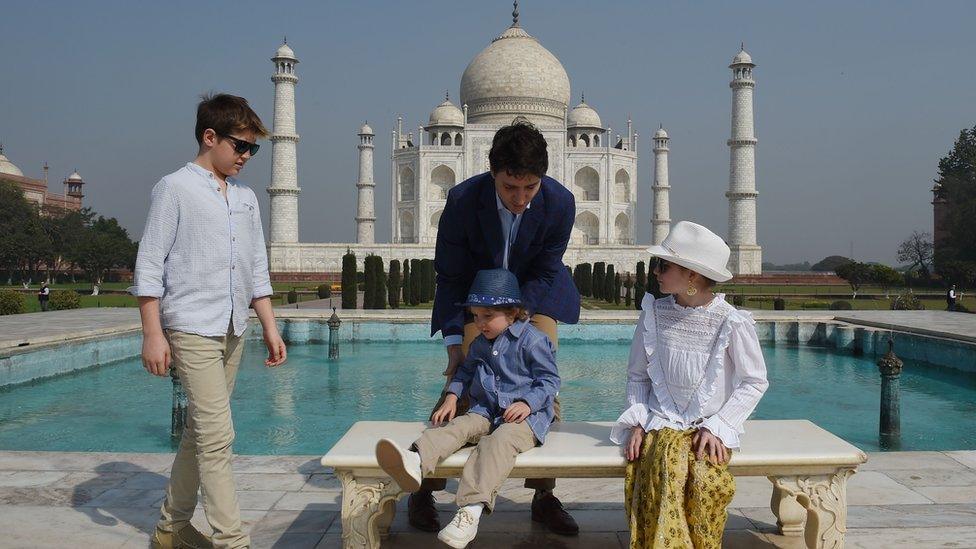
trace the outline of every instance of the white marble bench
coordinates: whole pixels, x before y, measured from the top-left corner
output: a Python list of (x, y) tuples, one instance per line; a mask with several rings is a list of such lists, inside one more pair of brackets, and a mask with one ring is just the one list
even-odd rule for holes
[[(737, 476), (767, 476), (773, 483), (771, 507), (783, 535), (804, 537), (808, 548), (839, 548), (843, 546), (846, 527), (846, 480), (868, 457), (861, 450), (806, 420), (759, 420), (746, 422), (741, 451), (734, 453), (729, 469)], [(373, 453), (378, 438), (389, 437), (406, 447), (419, 436), (426, 424), (419, 422), (359, 421), (321, 459), (322, 466), (333, 468), (343, 487), (341, 516), (343, 546), (347, 548), (379, 547), (381, 537), (385, 537), (394, 516), (396, 501), (405, 494), (379, 467)], [(510, 476), (518, 478), (606, 478), (623, 476), (626, 462), (620, 448), (609, 440), (610, 422), (563, 422), (554, 424), (544, 445), (520, 455)], [(471, 450), (466, 447), (443, 461), (433, 477), (458, 478)]]

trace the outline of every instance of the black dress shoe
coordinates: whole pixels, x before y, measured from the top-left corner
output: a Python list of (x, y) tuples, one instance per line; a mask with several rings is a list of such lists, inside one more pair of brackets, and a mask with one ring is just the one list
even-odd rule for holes
[(579, 531), (579, 527), (574, 519), (569, 513), (565, 511), (560, 501), (551, 493), (547, 493), (541, 496), (537, 493), (533, 498), (532, 507), (532, 521), (543, 523), (551, 532), (562, 535), (577, 535)]
[(428, 491), (419, 491), (411, 494), (408, 499), (408, 521), (411, 526), (420, 530), (428, 532), (438, 532), (441, 528), (437, 511), (434, 504), (434, 497), (432, 492)]

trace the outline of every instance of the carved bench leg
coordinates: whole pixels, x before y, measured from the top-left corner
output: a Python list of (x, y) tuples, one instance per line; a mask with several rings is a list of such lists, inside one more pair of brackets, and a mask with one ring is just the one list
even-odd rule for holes
[(846, 497), (846, 481), (855, 471), (851, 469), (844, 469), (833, 474), (823, 475), (777, 477), (773, 481), (776, 488), (786, 493), (788, 497), (795, 497), (797, 502), (807, 510), (805, 540), (807, 547), (811, 549), (841, 549), (844, 545), (844, 538), (846, 531), (847, 502)]
[(379, 516), (377, 519), (377, 525), (380, 537), (384, 539), (388, 538), (390, 527), (395, 517), (396, 509), (396, 498), (386, 500), (381, 506), (381, 511)]
[(393, 518), (396, 500), (405, 494), (394, 481), (388, 478), (358, 478), (346, 471), (337, 471), (336, 474), (341, 481), (343, 486), (341, 517), (343, 549), (375, 549), (380, 547), (381, 529), (387, 534)]
[(773, 487), (770, 505), (771, 509), (777, 520), (777, 526), (781, 535), (792, 537), (797, 537), (803, 535), (804, 528), (807, 512), (805, 508), (798, 502), (796, 496), (781, 488), (776, 485), (776, 478), (770, 476), (769, 479), (773, 483)]

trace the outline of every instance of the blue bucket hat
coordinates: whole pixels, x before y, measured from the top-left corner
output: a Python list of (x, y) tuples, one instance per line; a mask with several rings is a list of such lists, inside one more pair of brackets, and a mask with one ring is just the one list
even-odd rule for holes
[(501, 268), (478, 271), (467, 296), (466, 302), (455, 304), (462, 307), (477, 306), (493, 307), (510, 306), (522, 306), (522, 298), (517, 278), (511, 271)]

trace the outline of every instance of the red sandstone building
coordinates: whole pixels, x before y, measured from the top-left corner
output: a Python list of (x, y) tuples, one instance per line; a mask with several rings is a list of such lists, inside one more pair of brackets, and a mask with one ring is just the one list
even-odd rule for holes
[(3, 154), (3, 147), (0, 143), (0, 181), (12, 183), (22, 190), (27, 200), (36, 204), (42, 209), (57, 208), (72, 210), (78, 210), (82, 209), (83, 189), (84, 181), (76, 171), (63, 180), (64, 190), (63, 194), (56, 194), (48, 191), (47, 170), (47, 165), (44, 166), (44, 179), (37, 179), (28, 177)]

